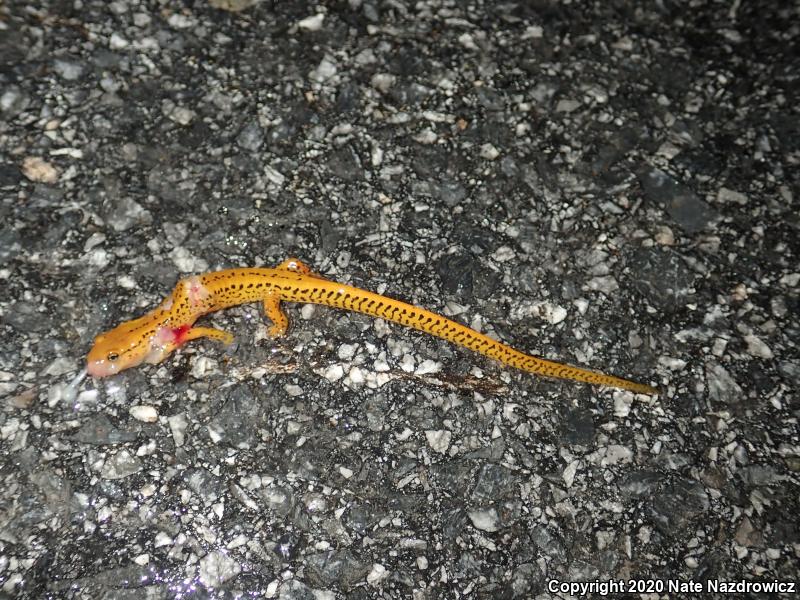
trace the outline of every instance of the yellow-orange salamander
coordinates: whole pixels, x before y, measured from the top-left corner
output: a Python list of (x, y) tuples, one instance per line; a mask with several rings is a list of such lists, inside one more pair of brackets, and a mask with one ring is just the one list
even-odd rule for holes
[(194, 327), (195, 321), (203, 315), (238, 304), (260, 301), (273, 324), (269, 331), (275, 337), (285, 334), (288, 326), (288, 317), (280, 307), (280, 301), (315, 303), (359, 312), (384, 319), (422, 331), (493, 358), (507, 365), (540, 375), (625, 389), (644, 394), (658, 393), (653, 387), (612, 376), (531, 356), (444, 317), (412, 305), (364, 290), (325, 279), (311, 272), (309, 268), (297, 259), (288, 259), (276, 268), (245, 268), (224, 270), (181, 279), (170, 296), (154, 309), (142, 317), (127, 322), (97, 337), (88, 357), (88, 373), (95, 377), (105, 377), (145, 362), (159, 363), (178, 347), (189, 340), (207, 337), (228, 344), (234, 340), (230, 333), (206, 327)]

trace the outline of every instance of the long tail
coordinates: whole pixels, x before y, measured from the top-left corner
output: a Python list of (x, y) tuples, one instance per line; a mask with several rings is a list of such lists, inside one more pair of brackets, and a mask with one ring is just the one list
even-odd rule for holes
[(319, 293), (305, 292), (296, 300), (335, 306), (391, 321), (438, 337), (495, 359), (507, 365), (539, 375), (625, 389), (644, 394), (658, 394), (657, 388), (617, 377), (528, 355), (447, 318), (404, 302), (392, 299), (364, 290), (319, 278)]

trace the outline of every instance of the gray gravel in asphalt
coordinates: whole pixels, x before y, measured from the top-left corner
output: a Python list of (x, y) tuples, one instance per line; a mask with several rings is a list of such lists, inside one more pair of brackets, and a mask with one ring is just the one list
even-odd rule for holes
[[(787, 597), (798, 578), (800, 433), (798, 427), (800, 253), (798, 249), (798, 11), (790, 3), (396, 2), (297, 3), (13, 0), (0, 9), (0, 598), (532, 598), (599, 597), (605, 585), (620, 584), (630, 597), (731, 597), (724, 584), (749, 597)], [(531, 353), (658, 385), (655, 398), (534, 377), (418, 332), (331, 308), (289, 305), (289, 335), (270, 340), (259, 305), (240, 306), (203, 319), (236, 335), (234, 348), (193, 341), (163, 362), (69, 388), (96, 335), (157, 305), (182, 275), (237, 266), (273, 266), (296, 255), (323, 275), (432, 309)], [(769, 593), (755, 584), (783, 584)]]

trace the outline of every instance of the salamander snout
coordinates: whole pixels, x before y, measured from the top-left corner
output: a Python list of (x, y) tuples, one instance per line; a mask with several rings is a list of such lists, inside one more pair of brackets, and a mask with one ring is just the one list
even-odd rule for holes
[(121, 369), (120, 353), (110, 344), (107, 336), (103, 334), (96, 336), (94, 345), (87, 357), (87, 371), (90, 376), (95, 377), (106, 377), (114, 374)]

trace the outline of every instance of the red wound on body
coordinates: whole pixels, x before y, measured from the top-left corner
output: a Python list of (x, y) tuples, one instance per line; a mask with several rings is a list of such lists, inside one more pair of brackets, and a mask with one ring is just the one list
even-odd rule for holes
[(173, 342), (179, 346), (186, 342), (188, 337), (188, 333), (192, 326), (187, 324), (174, 328), (169, 328), (173, 336)]

